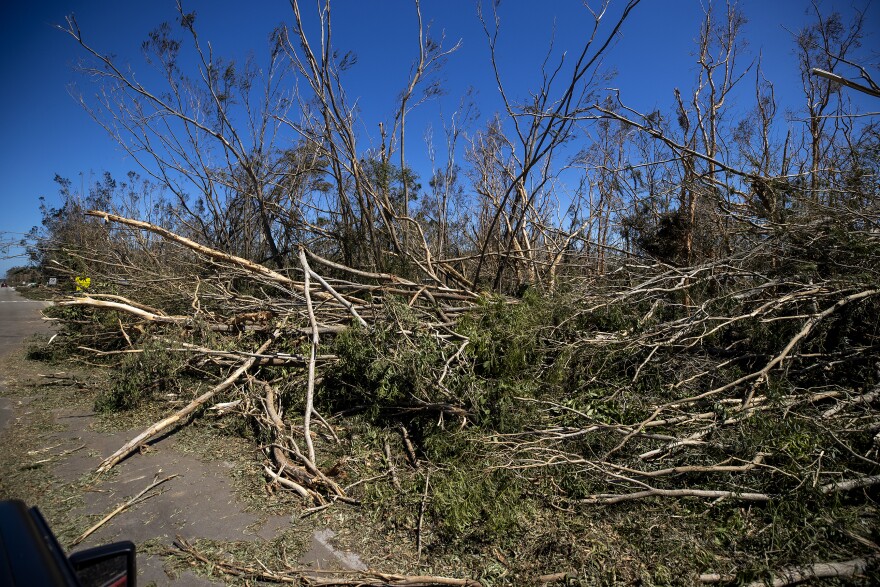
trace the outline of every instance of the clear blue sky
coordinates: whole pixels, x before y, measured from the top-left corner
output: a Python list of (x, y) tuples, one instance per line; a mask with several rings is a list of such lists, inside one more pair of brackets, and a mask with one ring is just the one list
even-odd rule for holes
[[(50, 205), (58, 203), (54, 174), (70, 178), (76, 187), (108, 170), (119, 179), (136, 166), (67, 92), (71, 83), (86, 93), (93, 90), (72, 68), (83, 53), (70, 37), (52, 27), (74, 12), (86, 38), (99, 51), (115, 54), (137, 72), (147, 70), (140, 55), (140, 43), (159, 23), (176, 19), (174, 0), (4, 0), (0, 5), (0, 78), (5, 89), (0, 94), (0, 243), (19, 238), (39, 221), (38, 196), (45, 196)], [(606, 65), (619, 73), (611, 85), (620, 89), (625, 102), (643, 111), (671, 108), (673, 87), (690, 88), (695, 74), (693, 53), (702, 13), (700, 0), (643, 0), (623, 27), (621, 36), (607, 56)], [(360, 59), (346, 80), (349, 97), (356, 98), (370, 125), (390, 119), (396, 97), (405, 84), (415, 45), (415, 14), (412, 2), (405, 0), (334, 0), (334, 39), (338, 49), (355, 51)], [(469, 85), (477, 90), (482, 122), (500, 108), (484, 35), (477, 19), (475, 0), (422, 0), (422, 11), (436, 33), (444, 29), (448, 46), (461, 39), (463, 47), (450, 58), (443, 74), (447, 102), (431, 103), (409, 119), (410, 150), (423, 150), (422, 136), (430, 120), (437, 127), (440, 107), (448, 113)], [(501, 4), (503, 73), (518, 97), (522, 97), (536, 77), (555, 23), (557, 48), (578, 51), (591, 21), (579, 0), (504, 0)], [(743, 64), (761, 52), (766, 76), (775, 83), (780, 109), (799, 107), (799, 81), (791, 36), (808, 20), (806, 0), (742, 0), (739, 4), (749, 21), (744, 32), (749, 45)], [(252, 53), (257, 60), (265, 56), (268, 34), (277, 23), (293, 21), (287, 0), (267, 1), (191, 0), (183, 3), (186, 11), (196, 11), (200, 38), (210, 40), (218, 54), (240, 59)], [(880, 3), (876, 0), (869, 7), (865, 50), (880, 55)], [(850, 1), (823, 0), (823, 12), (835, 8), (849, 15)], [(24, 264), (24, 258), (4, 259), (5, 251), (0, 248), (0, 276), (12, 265)], [(377, 141), (377, 126), (363, 128), (365, 141)], [(880, 109), (867, 98), (858, 97), (863, 110)], [(301, 10), (313, 11), (314, 2), (305, 1)]]

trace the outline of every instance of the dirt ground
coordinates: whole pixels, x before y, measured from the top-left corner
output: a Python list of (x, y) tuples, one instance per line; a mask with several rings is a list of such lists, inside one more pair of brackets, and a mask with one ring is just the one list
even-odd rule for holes
[(337, 550), (333, 538), (340, 531), (328, 516), (305, 519), (282, 509), (276, 512), (261, 506), (261, 493), (265, 491), (254, 471), (253, 447), (233, 437), (225, 438), (203, 428), (193, 427), (156, 441), (100, 478), (92, 473), (100, 462), (149, 424), (148, 415), (109, 418), (94, 414), (93, 401), (102, 379), (100, 371), (28, 360), (26, 338), (50, 331), (34, 319), (24, 327), (17, 325), (19, 345), (10, 344), (0, 355), (0, 499), (18, 499), (40, 507), (64, 546), (68, 546), (85, 530), (158, 479), (173, 477), (128, 509), (121, 512), (70, 551), (121, 540), (131, 540), (138, 545), (138, 584), (148, 585), (199, 586), (222, 584), (192, 573), (169, 556), (176, 536), (206, 543), (226, 543), (260, 551), (280, 548), (303, 568), (365, 570), (366, 566), (355, 553)]

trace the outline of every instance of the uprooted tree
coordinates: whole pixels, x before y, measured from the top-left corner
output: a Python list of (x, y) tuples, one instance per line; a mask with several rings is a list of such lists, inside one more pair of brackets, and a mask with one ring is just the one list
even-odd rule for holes
[[(875, 122), (852, 111), (843, 85), (810, 74), (812, 68), (871, 77), (856, 61), (863, 15), (846, 28), (840, 15), (821, 16), (796, 38), (806, 106), (801, 118), (784, 121), (759, 63), (743, 65), (742, 16), (735, 6), (709, 4), (699, 35), (694, 87), (674, 91), (674, 111), (642, 113), (626, 105), (625, 95), (599, 90), (599, 59), (638, 1), (630, 1), (609, 26), (601, 10), (583, 47), (544, 70), (543, 83), (522, 103), (506, 92), (496, 49), (501, 23), (497, 2), (480, 14), (505, 109), (479, 130), (466, 100), (444, 127), (446, 162), (436, 161), (425, 190), (407, 161), (407, 113), (438, 93), (435, 74), (457, 49), (432, 36), (416, 1), (418, 51), (392, 120), (379, 125), (382, 147), (364, 147), (363, 122), (341, 82), (354, 57), (334, 51), (330, 4), (320, 6), (314, 35), (292, 1), (292, 24), (271, 33), (268, 58), (260, 66), (222, 61), (198, 35), (195, 16), (180, 9), (177, 24), (159, 27), (143, 46), (166, 86), (152, 89), (93, 47), (72, 17), (63, 30), (82, 46), (101, 93), (82, 103), (138, 162), (151, 180), (97, 183), (89, 207), (68, 192), (64, 210), (51, 211), (34, 255), (57, 271), (88, 275), (95, 286), (57, 305), (66, 326), (61, 340), (84, 358), (118, 363), (135, 381), (120, 377), (99, 402), (107, 410), (160, 401), (169, 388), (187, 400), (102, 462), (105, 472), (150, 440), (204, 413), (243, 418), (260, 430), (266, 482), (320, 509), (338, 501), (394, 509), (363, 494), (366, 484), (388, 484), (417, 501), (416, 546), (498, 541), (553, 527), (569, 550), (541, 551), (546, 563), (587, 573), (587, 556), (558, 524), (604, 504), (706, 501), (707, 531), (716, 533), (709, 568), (681, 567), (717, 583), (765, 570), (814, 563), (805, 533), (826, 532), (825, 553), (854, 574), (876, 555), (875, 503), (880, 476), (880, 274), (880, 143)], [(351, 420), (378, 430), (377, 463), (356, 465), (357, 483), (347, 488), (333, 475)], [(728, 98), (754, 88), (754, 110), (738, 119)], [(771, 539), (779, 515), (793, 517), (786, 547)], [(181, 70), (183, 51), (195, 59), (195, 71)], [(719, 530), (737, 519), (742, 533)], [(537, 571), (511, 563), (514, 574)], [(733, 547), (747, 554), (722, 556)]]

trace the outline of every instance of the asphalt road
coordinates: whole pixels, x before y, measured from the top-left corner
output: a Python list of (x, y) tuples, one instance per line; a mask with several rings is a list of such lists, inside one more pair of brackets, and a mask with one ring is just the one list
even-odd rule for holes
[[(40, 310), (50, 304), (48, 302), (32, 301), (23, 297), (11, 287), (0, 288), (0, 357), (7, 355), (20, 347), (24, 340), (37, 333), (49, 333), (52, 329), (41, 319)], [(6, 398), (2, 396), (4, 381), (0, 378), (0, 432), (4, 429), (13, 418), (12, 403)]]
[(3, 356), (16, 349), (27, 337), (40, 332), (49, 333), (51, 328), (41, 319), (40, 310), (50, 304), (46, 302), (29, 300), (21, 296), (13, 287), (0, 288), (0, 356)]

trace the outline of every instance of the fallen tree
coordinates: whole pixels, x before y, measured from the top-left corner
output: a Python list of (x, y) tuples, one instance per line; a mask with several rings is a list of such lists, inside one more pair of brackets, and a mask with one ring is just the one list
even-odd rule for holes
[[(829, 115), (811, 110), (803, 151), (775, 143), (773, 90), (756, 75), (756, 111), (736, 125), (724, 117), (727, 97), (746, 73), (735, 68), (741, 19), (731, 5), (722, 19), (708, 8), (700, 31), (698, 77), (690, 104), (678, 91), (672, 116), (629, 109), (616, 92), (598, 96), (593, 85), (601, 55), (637, 2), (628, 2), (608, 29), (600, 12), (576, 62), (544, 70), (543, 83), (526, 106), (508, 99), (497, 60), (499, 13), (481, 15), (507, 115), (466, 136), (467, 198), (453, 153), (463, 134), (446, 128), (450, 160), (421, 195), (404, 153), (405, 119), (419, 88), (431, 94), (427, 77), (450, 53), (419, 24), (419, 54), (391, 125), (380, 125), (381, 148), (359, 148), (361, 122), (338, 81), (347, 62), (332, 52), (329, 4), (316, 14), (322, 47), (313, 46), (296, 2), (293, 28), (276, 30), (250, 151), (236, 126), (237, 105), (254, 106), (257, 76), (208, 76), (222, 65), (198, 42), (193, 16), (180, 10), (180, 23), (204, 72), (187, 79), (176, 60), (177, 42), (164, 27), (145, 46), (169, 75), (167, 92), (152, 92), (87, 43), (73, 18), (65, 30), (82, 46), (107, 84), (102, 121), (133, 154), (152, 157), (152, 171), (178, 199), (160, 220), (122, 200), (100, 210), (78, 205), (46, 219), (56, 235), (44, 261), (83, 283), (51, 311), (63, 330), (53, 345), (70, 349), (75, 358), (115, 367), (109, 408), (131, 409), (148, 402), (167, 414), (105, 459), (98, 472), (106, 472), (146, 443), (201, 418), (241, 422), (255, 444), (267, 499), (289, 499), (307, 516), (348, 504), (369, 510), (370, 530), (415, 551), (412, 574), (313, 579), (295, 569), (216, 560), (181, 542), (186, 556), (247, 579), (321, 584), (434, 585), (520, 584), (527, 581), (740, 581), (873, 573), (878, 479), (880, 472), (880, 329), (880, 231), (875, 128), (836, 105), (846, 142), (813, 132)], [(422, 553), (452, 568), (466, 557), (476, 580), (424, 575)], [(279, 88), (284, 75), (296, 75), (303, 90), (298, 121)], [(578, 189), (565, 192), (561, 171), (582, 170)], [(565, 153), (575, 139), (590, 139), (581, 153)], [(202, 195), (202, 211), (190, 209), (189, 190)], [(835, 88), (804, 86), (829, 99)], [(297, 137), (282, 147), (275, 142), (287, 130)], [(803, 43), (810, 65), (819, 44)], [(211, 116), (196, 107), (204, 97), (213, 105)], [(705, 574), (706, 567), (732, 569), (728, 574)], [(803, 35), (838, 35), (833, 27)]]

